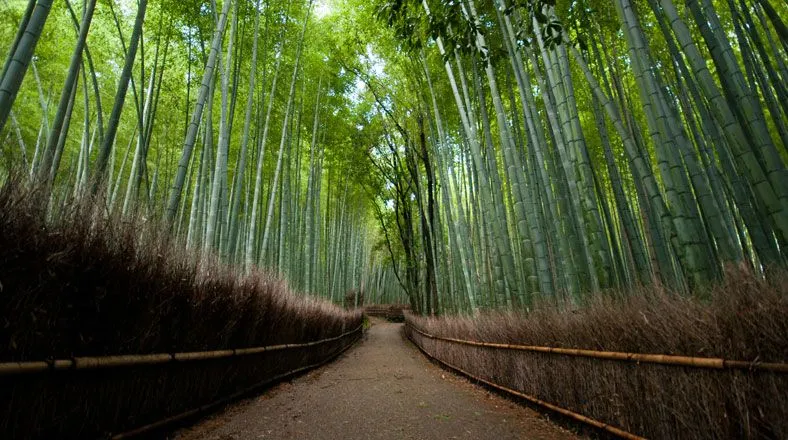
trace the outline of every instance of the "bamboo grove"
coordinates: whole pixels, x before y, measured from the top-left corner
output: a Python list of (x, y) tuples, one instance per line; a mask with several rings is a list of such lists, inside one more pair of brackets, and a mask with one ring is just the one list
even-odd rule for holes
[(470, 311), (480, 307), (529, 308), (536, 300), (581, 305), (591, 293), (613, 289), (623, 293), (638, 285), (660, 284), (675, 292), (700, 293), (723, 277), (728, 267), (743, 267), (765, 276), (770, 268), (786, 264), (786, 150), (785, 61), (787, 51), (783, 6), (767, 2), (688, 0), (679, 5), (670, 0), (591, 2), (517, 1), (393, 1), (379, 3), (371, 13), (392, 30), (398, 55), (383, 56), (400, 63), (398, 79), (366, 79), (382, 118), (384, 145), (369, 156), (391, 188), (386, 197), (395, 208), (393, 225), (402, 248), (401, 282), (423, 312)]
[(314, 3), (310, 0), (136, 1), (6, 0), (2, 5), (0, 47), (7, 55), (0, 80), (0, 136), (5, 174), (19, 171), (51, 191), (51, 210), (70, 197), (98, 196), (110, 215), (160, 218), (193, 252), (213, 253), (247, 271), (254, 266), (273, 267), (296, 288), (338, 301), (350, 290), (362, 291), (374, 302), (408, 302), (420, 313), (470, 313), (483, 308), (526, 309), (539, 302), (581, 305), (591, 294), (655, 284), (683, 293), (700, 292), (723, 277), (729, 267), (745, 268), (761, 276), (786, 263), (788, 239), (788, 34), (786, 5), (769, 0), (482, 0), (349, 0)]
[(124, 2), (87, 0), (78, 4), (68, 1), (3, 2), (3, 21), (11, 26), (3, 25), (0, 40), (8, 56), (3, 71), (0, 102), (5, 174), (24, 172), (32, 182), (51, 188), (51, 211), (72, 198), (99, 195), (109, 217), (118, 215), (162, 219), (193, 252), (218, 255), (244, 271), (256, 266), (273, 268), (296, 289), (341, 301), (347, 291), (363, 289), (365, 283), (381, 283), (391, 272), (370, 259), (372, 237), (366, 218), (364, 196), (353, 183), (353, 176), (365, 172), (349, 151), (337, 147), (346, 142), (347, 132), (330, 129), (347, 117), (346, 90), (350, 79), (338, 77), (327, 62), (327, 51), (312, 42), (329, 31), (328, 23), (316, 19), (312, 2), (228, 1), (221, 3), (157, 1)]

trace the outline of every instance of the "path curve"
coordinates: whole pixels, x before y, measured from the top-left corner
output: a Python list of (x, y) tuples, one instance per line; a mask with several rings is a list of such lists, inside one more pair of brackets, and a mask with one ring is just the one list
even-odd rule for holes
[(336, 361), (289, 382), (283, 383), (256, 397), (245, 400), (191, 427), (177, 432), (174, 437), (179, 440), (289, 439), (541, 439), (547, 440), (576, 439), (576, 435), (551, 423), (538, 413), (497, 396), (429, 362), (410, 342), (403, 339), (402, 326), (375, 319), (363, 340)]

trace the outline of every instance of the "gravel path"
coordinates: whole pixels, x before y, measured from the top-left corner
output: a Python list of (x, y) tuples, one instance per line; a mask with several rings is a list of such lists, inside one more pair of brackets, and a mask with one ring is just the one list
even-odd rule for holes
[(576, 435), (553, 424), (536, 412), (508, 401), (430, 363), (401, 333), (402, 325), (373, 320), (373, 325), (360, 343), (332, 363), (289, 382), (283, 383), (259, 396), (241, 402), (191, 427), (175, 433), (175, 438), (181, 440), (281, 439), (544, 439), (577, 439)]

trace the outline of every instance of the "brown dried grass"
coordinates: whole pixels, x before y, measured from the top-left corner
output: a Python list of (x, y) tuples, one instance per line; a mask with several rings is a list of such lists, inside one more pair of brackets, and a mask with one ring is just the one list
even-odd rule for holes
[[(329, 303), (295, 294), (283, 281), (261, 270), (244, 277), (215, 259), (194, 257), (151, 221), (107, 219), (99, 205), (87, 202), (64, 204), (48, 221), (43, 190), (19, 184), (19, 180), (10, 179), (0, 190), (0, 362), (29, 361), (85, 356), (216, 350), (312, 341), (335, 336), (361, 325), (361, 312), (348, 312)], [(0, 438), (54, 438), (93, 437), (102, 432), (123, 430), (205, 404), (283, 372), (321, 361), (353, 340), (346, 338), (320, 346), (251, 356), (242, 360), (226, 360), (168, 366), (139, 367), (99, 372), (77, 372), (0, 378)]]
[[(428, 339), (410, 330), (409, 335), (428, 352), (444, 361), (491, 381), (648, 438), (788, 438), (788, 375), (775, 373), (739, 370), (715, 370), (613, 361), (469, 346)], [(741, 270), (727, 273), (725, 281), (709, 290), (710, 299), (680, 297), (658, 288), (641, 289), (628, 297), (613, 299), (614, 295), (595, 298), (584, 309), (563, 311), (547, 307), (528, 313), (483, 313), (474, 317), (425, 318), (407, 315), (408, 322), (431, 334), (468, 340), (513, 344), (641, 353), (651, 353), (783, 363), (788, 361), (788, 275), (783, 271), (773, 271), (767, 281)]]

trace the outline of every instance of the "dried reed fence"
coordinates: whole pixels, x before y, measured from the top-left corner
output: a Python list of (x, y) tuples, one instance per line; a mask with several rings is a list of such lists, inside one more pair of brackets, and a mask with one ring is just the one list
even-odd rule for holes
[(788, 438), (788, 331), (785, 274), (775, 274), (770, 282), (739, 274), (733, 276), (713, 293), (710, 302), (662, 295), (639, 296), (623, 301), (601, 301), (577, 312), (540, 311), (527, 315), (505, 314), (485, 314), (472, 318), (424, 318), (406, 314), (405, 334), (429, 356), (480, 381), (622, 437), (632, 436), (656, 439)]
[[(131, 430), (112, 435), (110, 440), (117, 440), (133, 438), (142, 436), (181, 421), (201, 414), (221, 406), (261, 388), (275, 383), (301, 373), (321, 366), (331, 361), (345, 351), (352, 347), (353, 343), (351, 342), (324, 359), (316, 363), (307, 365), (273, 376), (267, 378), (263, 381), (212, 402), (160, 420)], [(360, 339), (361, 328), (358, 332)]]
[(101, 205), (86, 201), (72, 202), (48, 208), (48, 201), (39, 189), (26, 187), (9, 180), (0, 191), (0, 368), (0, 439), (102, 438), (142, 427), (159, 427), (161, 420), (174, 420), (202, 411), (254, 387), (325, 362), (353, 344), (360, 334), (362, 315), (296, 293), (274, 275), (259, 270), (245, 275), (211, 258), (194, 256), (152, 221), (108, 217)]
[[(428, 338), (443, 341), (473, 346), (543, 353), (548, 353), (589, 358), (632, 362), (715, 369), (726, 369), (758, 370), (782, 373), (788, 373), (788, 364), (753, 361), (744, 361), (714, 358), (635, 353), (617, 352), (537, 346), (483, 342), (436, 336), (419, 329), (409, 322), (410, 329)], [(3, 368), (0, 364), (0, 372)]]
[(375, 304), (373, 305), (364, 306), (364, 314), (371, 316), (384, 318), (390, 321), (397, 322), (404, 322), (404, 314), (406, 310), (410, 311), (410, 306), (406, 304)]
[[(21, 373), (0, 377), (0, 430), (5, 438), (86, 438), (107, 437), (126, 438), (153, 430), (216, 407), (255, 389), (325, 363), (351, 346), (362, 335), (360, 327), (342, 335), (313, 343), (281, 345), (277, 347), (261, 347), (236, 354), (215, 352), (194, 353), (163, 363), (156, 363), (161, 357), (157, 355), (128, 356), (118, 363), (119, 357), (92, 358), (90, 362), (80, 363), (80, 357), (69, 361), (73, 364), (67, 369), (38, 370), (37, 374), (28, 369)], [(121, 435), (112, 434), (126, 431), (130, 433)]]
[[(645, 440), (644, 438), (591, 418), (539, 399), (531, 395), (525, 394), (490, 381), (465, 370), (457, 366), (444, 361), (427, 351), (410, 336), (410, 340), (417, 344), (418, 348), (428, 357), (437, 362), (468, 377), (473, 380), (493, 388), (518, 397), (524, 399), (529, 402), (558, 413), (576, 421), (581, 422), (607, 432), (621, 438), (629, 440)], [(446, 339), (429, 335), (419, 330), (412, 326), (408, 326), (409, 330), (415, 331), (431, 339), (446, 340)]]

